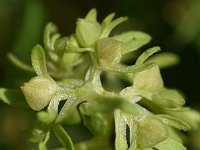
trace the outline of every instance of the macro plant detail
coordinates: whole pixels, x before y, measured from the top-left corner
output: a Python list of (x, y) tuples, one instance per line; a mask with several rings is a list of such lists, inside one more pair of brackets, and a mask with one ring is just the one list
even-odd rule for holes
[[(31, 57), (32, 67), (18, 60), (12, 53), (9, 58), (15, 65), (24, 70), (30, 72), (35, 72), (37, 75), (22, 85), (20, 90), (0, 88), (0, 98), (6, 103), (11, 105), (33, 109), (37, 114), (37, 122), (30, 135), (29, 141), (38, 144), (38, 149), (43, 150), (49, 149), (48, 142), (51, 138), (51, 134), (54, 134), (56, 138), (60, 143), (62, 149), (73, 150), (102, 149), (131, 150), (140, 150), (153, 149), (166, 150), (170, 149), (183, 150), (187, 148), (183, 145), (182, 132), (177, 130), (188, 131), (192, 129), (196, 129), (200, 121), (199, 114), (194, 110), (184, 106), (185, 101), (182, 95), (179, 91), (165, 87), (162, 77), (160, 73), (160, 69), (174, 64), (178, 62), (178, 57), (170, 53), (164, 53), (152, 55), (160, 51), (160, 47), (156, 46), (146, 50), (138, 56), (133, 65), (128, 65), (123, 62), (130, 53), (137, 55), (141, 47), (149, 43), (152, 38), (147, 34), (140, 31), (128, 31), (115, 35), (111, 36), (111, 31), (117, 26), (127, 20), (127, 16), (114, 19), (115, 13), (108, 15), (100, 24), (97, 20), (97, 13), (96, 9), (91, 9), (85, 17), (77, 19), (75, 32), (69, 36), (61, 36), (55, 24), (51, 23), (47, 24), (44, 31), (44, 46), (39, 45), (33, 46)], [(74, 126), (82, 123), (92, 135), (90, 137), (77, 142), (72, 139), (65, 129), (66, 125)], [(128, 86), (122, 86), (118, 84), (113, 88), (109, 88), (105, 86), (111, 86), (113, 80), (113, 83), (121, 81), (128, 83)], [(102, 78), (103, 74), (111, 82), (109, 83), (103, 82)]]

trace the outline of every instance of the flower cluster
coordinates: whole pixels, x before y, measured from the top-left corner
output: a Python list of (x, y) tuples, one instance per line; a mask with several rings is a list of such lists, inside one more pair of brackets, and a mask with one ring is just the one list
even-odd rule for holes
[[(200, 119), (196, 117), (196, 112), (183, 106), (185, 102), (182, 96), (177, 90), (171, 89), (165, 87), (160, 73), (159, 67), (171, 65), (173, 62), (170, 56), (175, 57), (171, 54), (165, 53), (148, 58), (161, 49), (157, 46), (144, 51), (135, 61), (135, 65), (127, 65), (122, 62), (123, 58), (130, 54), (136, 54), (136, 51), (149, 42), (151, 38), (148, 34), (138, 31), (128, 31), (114, 36), (110, 36), (111, 31), (118, 25), (126, 20), (126, 16), (114, 19), (115, 13), (108, 15), (100, 24), (97, 20), (97, 14), (96, 9), (92, 9), (85, 17), (77, 20), (75, 33), (68, 36), (61, 36), (58, 32), (57, 27), (52, 23), (48, 23), (44, 32), (44, 47), (37, 45), (33, 48), (31, 58), (33, 68), (37, 75), (21, 87), (23, 93), (29, 106), (35, 111), (39, 111), (37, 114), (40, 124), (34, 129), (30, 140), (34, 142), (39, 142), (39, 148), (44, 149), (52, 131), (63, 146), (68, 149), (113, 149), (113, 144), (116, 150), (139, 150), (155, 148), (161, 150), (166, 150), (167, 148), (179, 150), (185, 149), (181, 139), (176, 129), (186, 131), (196, 127)], [(74, 144), (73, 141), (62, 126), (79, 124), (82, 122), (94, 136), (90, 139)], [(101, 79), (102, 73), (106, 73), (107, 77), (111, 74), (111, 79), (116, 80), (121, 79), (129, 83), (129, 87), (123, 87), (118, 85), (121, 89), (117, 91), (110, 91), (105, 88)], [(115, 144), (111, 141), (113, 134), (113, 122), (115, 127)], [(64, 100), (64, 105), (60, 108), (59, 103)]]

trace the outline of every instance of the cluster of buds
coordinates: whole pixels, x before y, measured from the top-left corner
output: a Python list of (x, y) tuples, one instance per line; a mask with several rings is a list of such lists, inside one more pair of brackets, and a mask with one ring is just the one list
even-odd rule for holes
[[(149, 57), (161, 49), (156, 46), (145, 51), (135, 60), (136, 64), (128, 66), (122, 63), (122, 58), (131, 53), (135, 54), (135, 51), (139, 49), (150, 41), (151, 37), (147, 34), (139, 31), (129, 31), (118, 35), (110, 36), (111, 31), (119, 24), (125, 21), (127, 17), (122, 17), (113, 20), (115, 14), (108, 15), (100, 24), (97, 20), (97, 12), (93, 8), (85, 17), (77, 20), (75, 33), (69, 36), (63, 37), (57, 32), (57, 27), (52, 23), (47, 24), (44, 34), (44, 48), (39, 45), (33, 48), (32, 55), (32, 64), (37, 76), (33, 78), (28, 82), (24, 84), (21, 88), (30, 107), (34, 110), (39, 111), (47, 107), (48, 112), (39, 114), (41, 120), (46, 118), (40, 116), (49, 117), (48, 123), (56, 122), (54, 123), (79, 124), (82, 120), (84, 124), (94, 135), (93, 140), (101, 140), (96, 143), (102, 145), (110, 147), (109, 138), (104, 138), (107, 136), (112, 137), (112, 127), (110, 119), (114, 113), (115, 131), (115, 147), (117, 150), (158, 148), (171, 144), (183, 149), (185, 149), (173, 128), (181, 130), (189, 130), (192, 125), (188, 119), (191, 114), (190, 110), (183, 107), (185, 102), (182, 96), (178, 91), (164, 87), (164, 85), (157, 62), (161, 59), (165, 60), (165, 66), (172, 63), (166, 59), (166, 55), (158, 56), (151, 59)], [(116, 76), (123, 79), (127, 79), (130, 85), (117, 92), (112, 92), (105, 89), (102, 84), (101, 77), (102, 72), (117, 74)], [(77, 145), (78, 148), (91, 147), (91, 143), (83, 142)], [(58, 112), (58, 105), (61, 100), (66, 100), (64, 106)], [(178, 115), (186, 113), (185, 119), (181, 120)], [(93, 147), (95, 147), (95, 141)]]

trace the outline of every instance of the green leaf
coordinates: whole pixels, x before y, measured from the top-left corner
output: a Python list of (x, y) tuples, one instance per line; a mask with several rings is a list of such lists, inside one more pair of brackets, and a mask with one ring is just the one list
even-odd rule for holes
[(190, 125), (185, 122), (182, 120), (175, 117), (168, 115), (162, 114), (160, 115), (156, 115), (155, 117), (160, 120), (164, 123), (168, 125), (178, 129), (181, 130), (187, 131), (191, 129)]
[(127, 20), (127, 17), (122, 17), (118, 18), (106, 26), (103, 30), (101, 34), (100, 39), (105, 37), (109, 37), (108, 36), (113, 29), (118, 25), (123, 22)]
[(145, 51), (140, 55), (136, 61), (135, 65), (136, 64), (141, 64), (145, 62), (150, 56), (159, 51), (160, 51), (160, 47), (156, 46), (154, 47), (153, 47)]
[(54, 43), (52, 43), (51, 38), (52, 35), (56, 33), (57, 33), (58, 29), (56, 25), (51, 22), (49, 22), (46, 26), (45, 28), (43, 40), (44, 40), (44, 44), (45, 48), (49, 50), (53, 50), (54, 48)]
[(125, 53), (129, 53), (129, 52), (137, 50), (141, 47), (147, 44), (151, 39), (151, 37), (147, 34), (143, 32), (137, 31), (130, 31), (117, 35), (116, 34), (113, 38), (122, 42), (124, 42), (125, 46), (125, 48), (123, 52), (125, 55)]
[(72, 141), (70, 137), (61, 125), (57, 124), (54, 124), (52, 127), (52, 129), (55, 135), (62, 145), (68, 150), (74, 150), (73, 142)]
[(123, 118), (121, 113), (120, 110), (115, 110), (114, 114), (115, 126), (115, 149), (118, 150), (127, 150), (128, 148), (128, 146), (126, 138), (126, 123)]
[(97, 10), (94, 8), (90, 10), (87, 14), (85, 18), (86, 20), (91, 21), (96, 21), (97, 15)]
[(175, 140), (171, 138), (167, 138), (167, 139), (160, 143), (155, 146), (155, 148), (159, 149), (160, 150), (186, 150), (186, 148), (183, 144), (178, 142)]
[(161, 89), (159, 93), (153, 95), (153, 102), (161, 106), (165, 107), (174, 108), (182, 106), (186, 103), (185, 102), (183, 98), (179, 93), (177, 90), (170, 89), (164, 88), (162, 89)]
[(180, 59), (178, 55), (171, 53), (166, 52), (164, 53), (158, 54), (153, 56), (146, 61), (149, 62), (154, 62), (159, 65), (160, 68), (165, 68), (178, 64), (180, 61)]
[(21, 91), (21, 90), (16, 89), (12, 89), (0, 88), (0, 100), (1, 100), (7, 104), (13, 106), (23, 108), (29, 108), (29, 107), (22, 92)]
[(38, 45), (36, 45), (32, 50), (31, 59), (32, 61), (32, 65), (38, 76), (42, 76), (47, 78), (51, 80), (52, 80), (48, 73), (46, 65), (45, 54), (43, 49), (42, 46)]
[(108, 26), (111, 22), (115, 15), (115, 13), (112, 13), (107, 16), (105, 18), (102, 22), (101, 26), (102, 28), (103, 29)]
[(191, 126), (193, 130), (198, 130), (200, 122), (200, 113), (198, 111), (190, 109), (189, 110), (181, 111), (173, 111), (166, 109), (164, 111), (165, 113), (175, 117), (177, 118), (181, 118), (181, 120), (182, 120)]
[(60, 37), (61, 35), (59, 33), (55, 33), (57, 34), (52, 35), (50, 39), (50, 42), (51, 50), (54, 50), (55, 49), (55, 45), (57, 41)]
[(31, 66), (26, 64), (19, 59), (14, 55), (12, 53), (8, 53), (8, 59), (15, 65), (19, 68), (25, 71), (33, 73), (34, 71), (32, 67)]

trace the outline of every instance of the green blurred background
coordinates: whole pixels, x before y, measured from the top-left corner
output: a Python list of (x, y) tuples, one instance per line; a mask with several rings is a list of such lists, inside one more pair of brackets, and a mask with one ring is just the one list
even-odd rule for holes
[[(152, 42), (147, 46), (149, 47), (157, 45), (161, 47), (163, 52), (173, 52), (180, 56), (181, 61), (178, 65), (162, 70), (161, 72), (166, 86), (176, 88), (183, 92), (186, 98), (186, 105), (194, 108), (200, 111), (200, 0), (115, 0), (56, 0), (0, 0), (0, 87), (17, 88), (26, 81), (30, 79), (33, 75), (19, 70), (13, 64), (8, 61), (7, 56), (8, 52), (12, 52), (23, 61), (30, 64), (30, 55), (31, 49), (35, 44), (42, 43), (43, 29), (47, 22), (51, 21), (58, 25), (60, 32), (64, 35), (68, 35), (74, 32), (76, 19), (79, 17), (84, 17), (87, 12), (92, 8), (97, 8), (99, 22), (108, 14), (115, 11), (116, 16), (128, 16), (129, 20), (113, 31), (116, 33), (128, 30), (141, 30), (148, 33), (153, 37)], [(21, 150), (25, 149), (25, 140), (26, 136), (22, 134), (23, 130), (31, 126), (34, 116), (32, 112), (27, 110), (21, 110), (7, 106), (0, 102), (0, 150), (9, 149), (17, 149)], [(190, 144), (190, 148), (198, 150), (193, 143)]]

